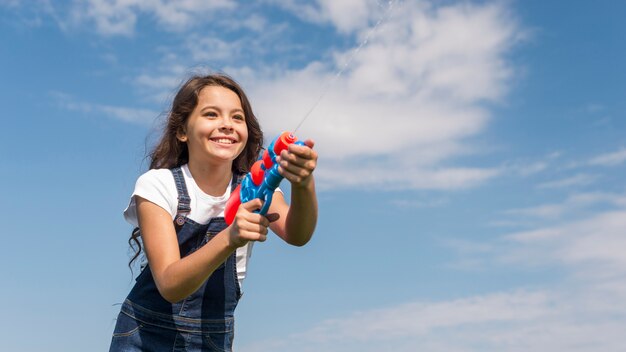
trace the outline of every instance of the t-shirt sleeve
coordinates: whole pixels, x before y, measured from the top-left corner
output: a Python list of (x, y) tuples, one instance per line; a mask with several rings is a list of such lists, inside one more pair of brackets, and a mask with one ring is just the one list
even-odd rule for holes
[(151, 170), (140, 176), (137, 181), (128, 206), (124, 212), (124, 216), (127, 222), (134, 226), (138, 226), (136, 203), (136, 196), (143, 198), (159, 206), (168, 212), (174, 218), (178, 204), (176, 186), (170, 170), (164, 169)]

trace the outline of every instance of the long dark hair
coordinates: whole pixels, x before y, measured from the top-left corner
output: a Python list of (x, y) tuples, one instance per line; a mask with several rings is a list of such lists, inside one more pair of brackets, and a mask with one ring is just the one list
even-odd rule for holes
[[(254, 114), (250, 103), (245, 93), (239, 84), (233, 79), (227, 75), (220, 73), (219, 74), (197, 75), (193, 76), (183, 83), (173, 100), (160, 141), (149, 155), (150, 159), (150, 169), (171, 168), (178, 167), (188, 162), (189, 158), (187, 144), (180, 141), (177, 137), (184, 129), (190, 115), (197, 106), (199, 91), (208, 86), (218, 86), (226, 88), (236, 93), (240, 99), (244, 114), (248, 132), (248, 139), (243, 151), (233, 162), (232, 167), (233, 174), (242, 174), (247, 172), (256, 160), (262, 148), (263, 140), (263, 134), (257, 119)], [(129, 263), (130, 267), (140, 254), (142, 249), (139, 228), (135, 228), (128, 242), (131, 247), (135, 252)]]

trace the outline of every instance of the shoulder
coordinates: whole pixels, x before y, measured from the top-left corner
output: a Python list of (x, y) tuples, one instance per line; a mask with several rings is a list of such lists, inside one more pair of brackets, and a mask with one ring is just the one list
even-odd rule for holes
[(161, 184), (166, 186), (170, 184), (175, 185), (173, 175), (171, 169), (151, 169), (146, 172), (140, 176), (137, 180), (137, 184)]
[(124, 212), (124, 216), (129, 223), (136, 225), (136, 208), (135, 195), (143, 198), (163, 208), (174, 217), (175, 215), (178, 203), (178, 194), (174, 178), (170, 169), (152, 169), (138, 177), (135, 187), (127, 208)]
[(138, 195), (159, 205), (163, 205), (163, 201), (166, 201), (171, 207), (172, 203), (177, 199), (177, 190), (175, 181), (171, 169), (152, 169), (141, 175), (138, 179), (136, 183), (134, 195)]

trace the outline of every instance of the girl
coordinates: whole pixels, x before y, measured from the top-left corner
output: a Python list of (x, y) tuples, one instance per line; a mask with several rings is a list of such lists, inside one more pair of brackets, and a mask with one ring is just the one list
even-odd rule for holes
[(265, 241), (269, 228), (289, 244), (302, 246), (311, 239), (317, 220), (317, 204), (313, 174), (317, 161), (317, 154), (313, 149), (314, 141), (306, 140), (304, 146), (292, 145), (278, 157), (279, 171), (291, 184), (291, 207), (287, 204), (281, 192), (275, 192), (267, 217), (254, 213), (263, 203), (257, 199), (240, 205), (232, 225), (227, 226), (223, 217), (225, 203), (241, 176), (245, 175), (261, 150), (263, 137), (257, 120), (241, 87), (226, 75), (194, 76), (183, 84), (174, 99), (163, 136), (151, 155), (150, 170), (139, 177), (129, 205), (124, 214), (127, 221), (136, 226), (131, 239), (137, 246), (137, 252), (130, 263), (138, 257), (142, 242), (148, 262), (121, 308), (113, 335), (110, 351), (231, 351), (233, 342), (234, 310), (241, 295), (241, 282), (245, 276), (253, 242)]

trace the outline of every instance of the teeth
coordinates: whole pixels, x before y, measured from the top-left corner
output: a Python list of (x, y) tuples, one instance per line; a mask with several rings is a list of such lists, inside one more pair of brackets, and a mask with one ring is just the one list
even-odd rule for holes
[(214, 139), (214, 141), (216, 141), (218, 143), (226, 144), (230, 144), (235, 143), (231, 140), (226, 138), (222, 138), (218, 139)]

